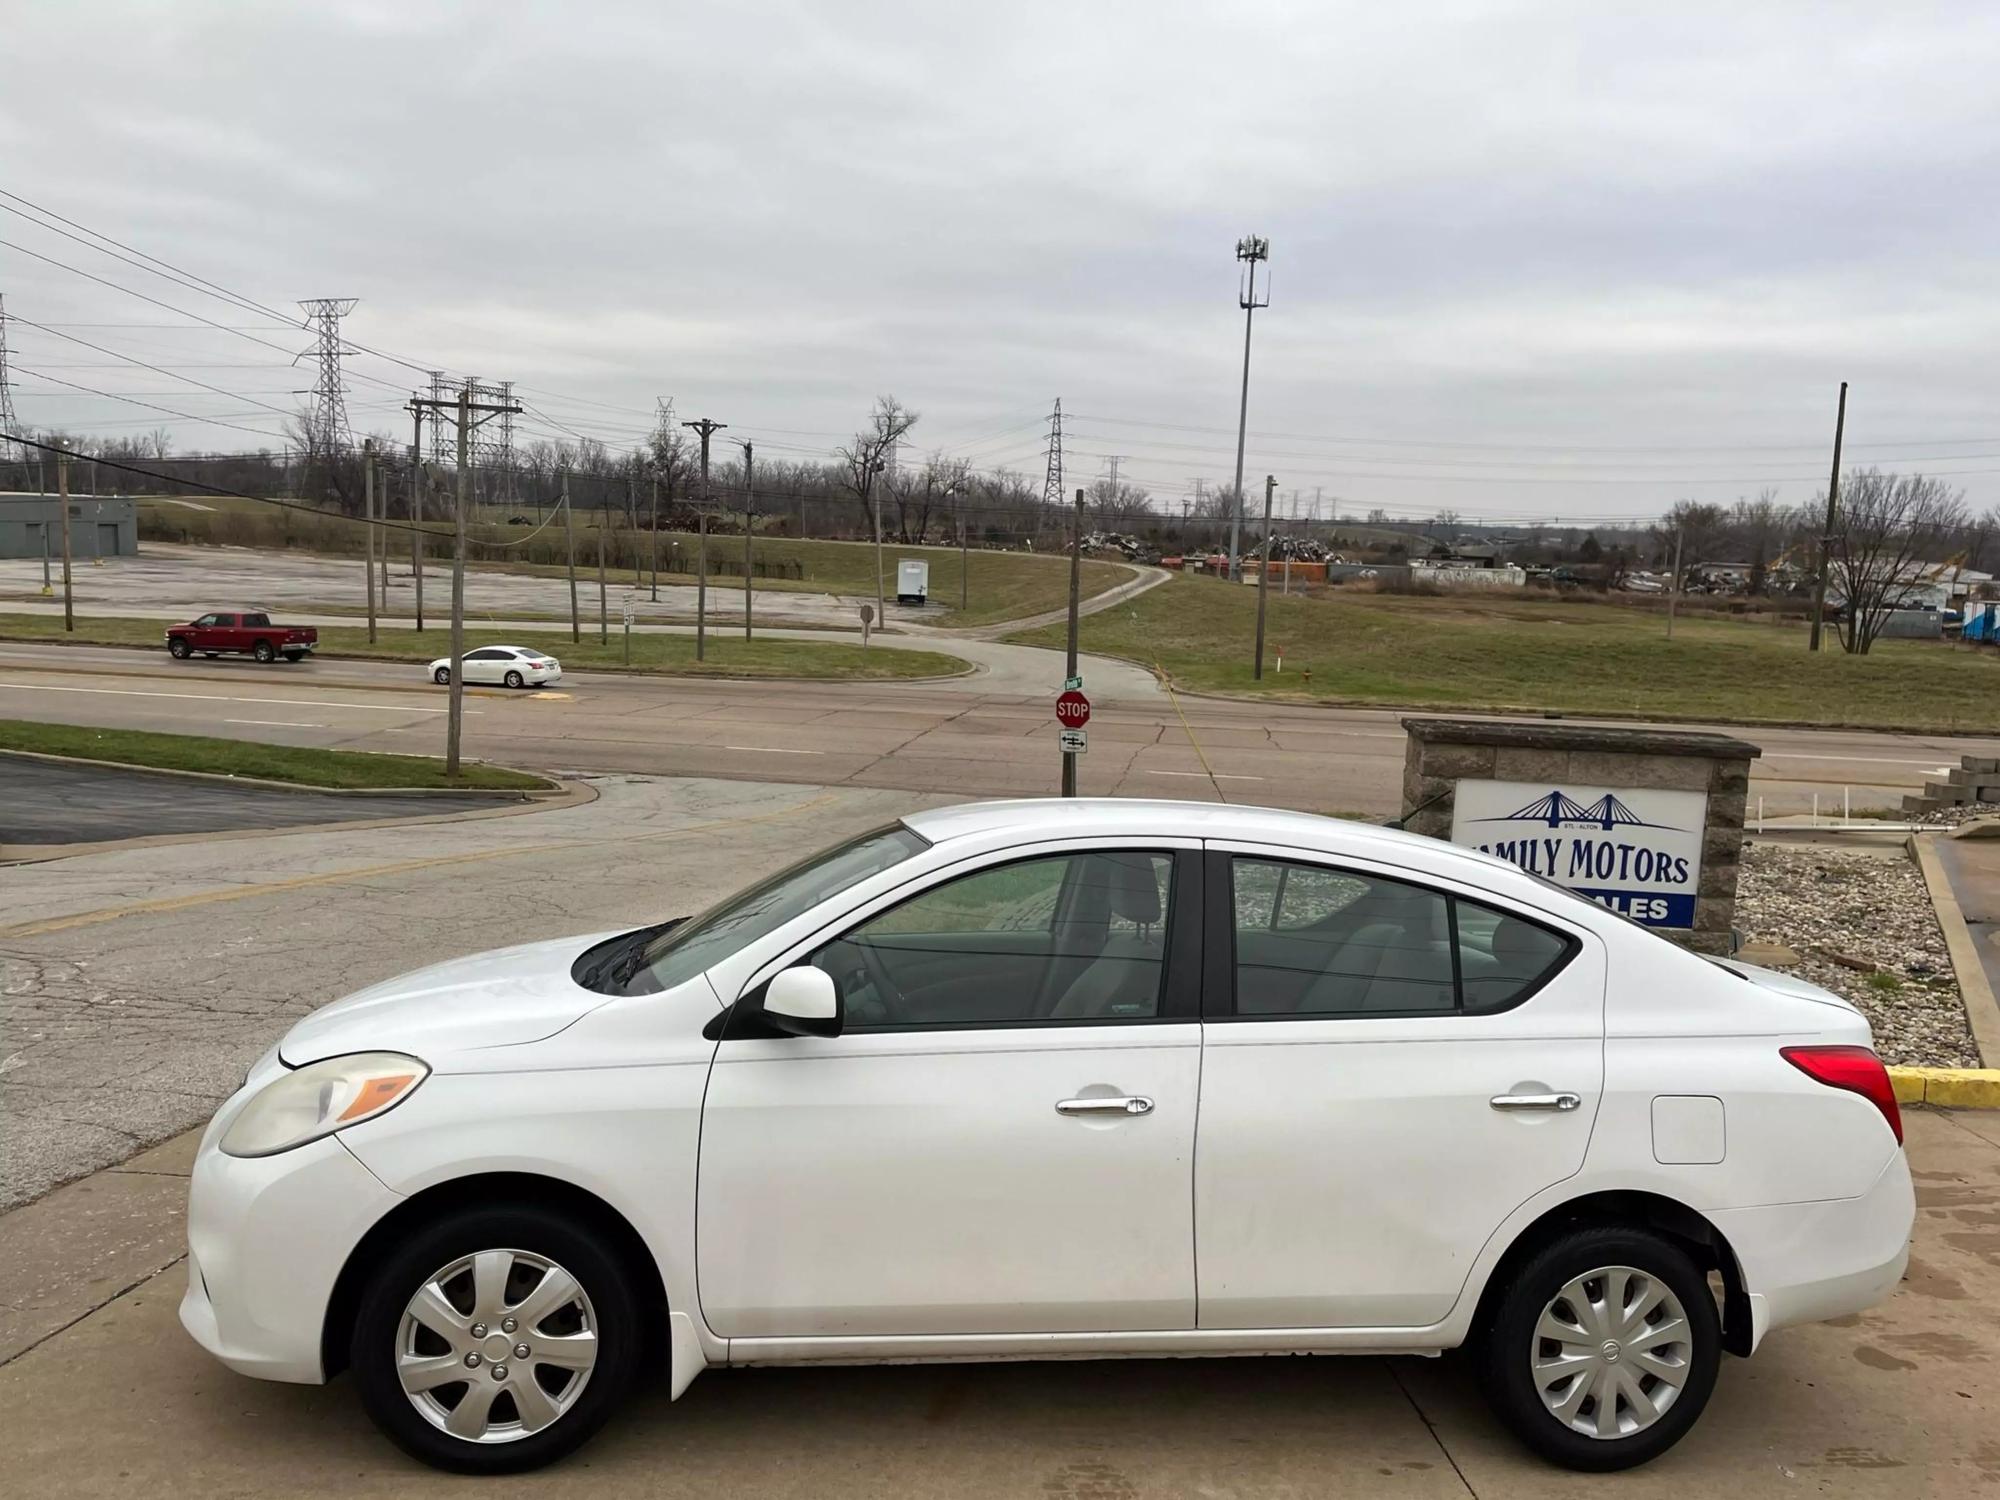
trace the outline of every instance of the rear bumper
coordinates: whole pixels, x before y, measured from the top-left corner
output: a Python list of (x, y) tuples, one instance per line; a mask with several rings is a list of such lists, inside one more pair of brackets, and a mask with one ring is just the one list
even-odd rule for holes
[(1713, 1212), (1711, 1219), (1737, 1255), (1750, 1301), (1752, 1349), (1772, 1330), (1864, 1311), (1887, 1297), (1900, 1282), (1907, 1264), (1915, 1209), (1913, 1188), (1905, 1155), (1898, 1149), (1868, 1192), (1854, 1198)]

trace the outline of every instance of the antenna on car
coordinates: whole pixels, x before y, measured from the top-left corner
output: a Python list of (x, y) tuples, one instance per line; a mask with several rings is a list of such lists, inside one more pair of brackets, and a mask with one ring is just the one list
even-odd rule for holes
[(1166, 691), (1199, 762), (1208, 778), (1219, 802), (1227, 804), (1227, 798), (1206, 758), (1173, 690), (1170, 677), (1156, 660), (1154, 669)]
[(1395, 818), (1385, 822), (1382, 826), (1389, 829), (1404, 830), (1408, 820), (1437, 803), (1450, 796), (1455, 788), (1455, 784), (1420, 803), (1415, 807)]

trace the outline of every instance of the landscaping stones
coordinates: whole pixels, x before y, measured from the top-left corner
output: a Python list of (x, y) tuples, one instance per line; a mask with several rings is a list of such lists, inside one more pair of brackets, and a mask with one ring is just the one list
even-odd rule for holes
[(1735, 925), (1753, 943), (1789, 947), (1798, 957), (1785, 971), (1847, 998), (1866, 1015), (1874, 1029), (1877, 1050), (1889, 1065), (1977, 1068), (1981, 1064), (1921, 872), (1906, 857), (1750, 841), (1742, 851)]

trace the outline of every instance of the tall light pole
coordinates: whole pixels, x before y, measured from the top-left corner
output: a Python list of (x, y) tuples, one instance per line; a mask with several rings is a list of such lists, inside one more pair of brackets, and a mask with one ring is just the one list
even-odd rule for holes
[(1247, 277), (1239, 294), (1239, 305), (1246, 313), (1243, 369), (1228, 562), (1228, 574), (1230, 582), (1240, 582), (1239, 542), (1243, 505), (1243, 474), (1247, 425), (1247, 406), (1252, 327), (1255, 309), (1269, 305), (1268, 275), (1263, 300), (1258, 300), (1256, 280), (1257, 265), (1269, 259), (1269, 244), (1266, 238), (1250, 235), (1239, 240), (1236, 250), (1236, 259), (1247, 264)]

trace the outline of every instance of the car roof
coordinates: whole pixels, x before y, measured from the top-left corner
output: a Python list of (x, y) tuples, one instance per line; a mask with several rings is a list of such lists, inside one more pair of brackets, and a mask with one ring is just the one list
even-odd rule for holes
[(1227, 838), (1382, 858), (1394, 862), (1416, 854), (1429, 864), (1463, 863), (1484, 872), (1514, 869), (1505, 862), (1460, 846), (1380, 825), (1274, 808), (1159, 799), (1079, 798), (996, 800), (930, 809), (905, 816), (904, 823), (934, 845), (1004, 831), (1082, 837), (1163, 837)]

